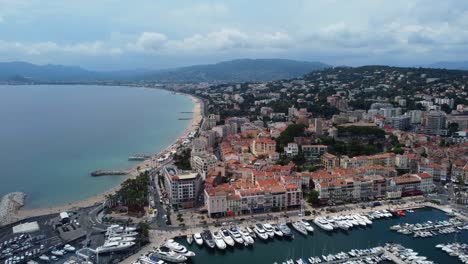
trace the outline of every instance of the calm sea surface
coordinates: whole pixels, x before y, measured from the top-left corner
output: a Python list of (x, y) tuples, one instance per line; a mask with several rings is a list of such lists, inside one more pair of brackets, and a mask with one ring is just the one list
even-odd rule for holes
[[(468, 231), (463, 231), (455, 236), (454, 234), (436, 236), (431, 238), (414, 238), (389, 230), (389, 227), (398, 223), (416, 223), (431, 220), (431, 221), (447, 219), (446, 215), (442, 212), (434, 209), (425, 208), (414, 211), (416, 213), (407, 213), (407, 217), (374, 220), (372, 227), (364, 227), (354, 228), (347, 232), (341, 231), (325, 232), (313, 224), (315, 230), (313, 235), (304, 236), (298, 233), (294, 229), (295, 236), (295, 240), (284, 240), (276, 239), (265, 242), (256, 239), (253, 247), (246, 248), (242, 246), (238, 246), (222, 251), (215, 249), (207, 249), (207, 247), (199, 247), (194, 243), (187, 247), (196, 253), (196, 256), (191, 259), (191, 263), (211, 263), (234, 264), (244, 263), (269, 264), (276, 262), (281, 263), (287, 259), (293, 258), (295, 260), (301, 257), (319, 256), (323, 254), (336, 253), (353, 249), (361, 249), (383, 245), (387, 242), (394, 242), (413, 249), (436, 263), (458, 263), (458, 259), (450, 256), (439, 249), (434, 248), (436, 244), (443, 243), (454, 242), (456, 238), (458, 242), (468, 243)], [(181, 239), (180, 242), (187, 246), (185, 239)]]
[(188, 96), (177, 95), (161, 90), (125, 87), (70, 85), (4, 86), (0, 85), (0, 196), (13, 191), (20, 191), (28, 194), (26, 208), (35, 208), (64, 204), (76, 200), (90, 197), (119, 184), (124, 179), (122, 176), (90, 177), (89, 172), (99, 169), (128, 169), (136, 164), (127, 160), (129, 155), (137, 153), (156, 153), (171, 144), (183, 131), (188, 126), (189, 120), (182, 121), (177, 118), (192, 116), (178, 113), (192, 110), (193, 104)]

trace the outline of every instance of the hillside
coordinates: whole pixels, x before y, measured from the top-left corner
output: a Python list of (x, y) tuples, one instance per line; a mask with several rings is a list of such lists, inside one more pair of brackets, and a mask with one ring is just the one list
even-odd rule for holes
[(190, 66), (171, 70), (159, 71), (147, 74), (141, 77), (146, 80), (154, 80), (166, 82), (191, 82), (214, 81), (264, 81), (284, 79), (288, 79), (298, 77), (315, 70), (324, 69), (330, 66), (319, 62), (310, 62), (290, 60), (280, 59), (241, 59), (237, 60), (227, 61), (214, 64)]

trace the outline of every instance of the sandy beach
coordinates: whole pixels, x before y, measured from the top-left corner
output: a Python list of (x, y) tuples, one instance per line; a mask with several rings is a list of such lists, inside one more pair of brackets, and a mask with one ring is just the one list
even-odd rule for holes
[[(150, 159), (140, 162), (130, 169), (130, 173), (126, 175), (125, 180), (128, 179), (134, 178), (139, 175), (143, 169), (154, 167), (157, 159), (169, 151), (173, 150), (176, 144), (180, 144), (183, 140), (187, 138), (190, 133), (198, 129), (202, 120), (202, 107), (200, 99), (185, 93), (185, 96), (189, 96), (194, 104), (192, 117), (191, 121), (184, 131), (177, 139), (175, 142), (155, 155)], [(52, 207), (32, 209), (21, 209), (14, 214), (15, 219), (19, 220), (34, 216), (51, 214), (66, 211), (70, 211), (78, 208), (96, 205), (105, 201), (106, 195), (114, 193), (120, 188), (120, 184), (103, 193), (81, 200), (62, 205)], [(106, 176), (110, 178), (114, 176)]]

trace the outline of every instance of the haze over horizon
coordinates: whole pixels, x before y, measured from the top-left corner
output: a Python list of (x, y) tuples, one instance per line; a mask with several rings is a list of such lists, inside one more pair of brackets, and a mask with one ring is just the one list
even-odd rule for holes
[(206, 64), (241, 58), (281, 58), (308, 61), (319, 61), (333, 65), (347, 65), (384, 64), (402, 66), (419, 66), (441, 61), (455, 61), (468, 60), (459, 54), (468, 54), (468, 2), (452, 0), (444, 1), (428, 0), (394, 1), (372, 0), (342, 1), (338, 0), (299, 1), (263, 1), (247, 2), (243, 0), (233, 1), (165, 1), (141, 0), (126, 2), (112, 0), (68, 2), (53, 0), (44, 1), (0, 0), (0, 61), (23, 61), (39, 64), (53, 64), (74, 65), (93, 70), (120, 70), (140, 68), (160, 69), (199, 64)]

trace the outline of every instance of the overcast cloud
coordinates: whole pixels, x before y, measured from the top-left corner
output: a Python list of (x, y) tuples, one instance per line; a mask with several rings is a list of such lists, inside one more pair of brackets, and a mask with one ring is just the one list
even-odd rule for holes
[(0, 61), (20, 60), (43, 64), (47, 63), (77, 65), (93, 69), (161, 68), (212, 62), (236, 58), (285, 58), (322, 61), (326, 63), (351, 65), (376, 64), (421, 65), (438, 61), (468, 60), (468, 1), (456, 0), (296, 0), (287, 1), (261, 0), (252, 1), (240, 0), (224, 1), (184, 0), (167, 1), (149, 0), (120, 1), (114, 0), (86, 0), (74, 1), (52, 0), (0, 0)]

